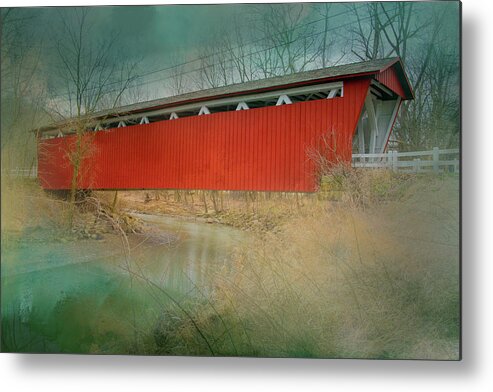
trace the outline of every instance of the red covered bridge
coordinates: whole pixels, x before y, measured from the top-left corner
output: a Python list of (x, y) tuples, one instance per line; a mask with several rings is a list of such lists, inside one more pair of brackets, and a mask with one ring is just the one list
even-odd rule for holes
[[(82, 120), (89, 131), (85, 138), (88, 149), (78, 179), (78, 189), (191, 189), (312, 192), (318, 188), (316, 163), (310, 157), (314, 151), (322, 154), (332, 161), (350, 161), (353, 147), (360, 153), (377, 153), (385, 150), (401, 101), (414, 97), (399, 57), (350, 64), (200, 91), (99, 112)], [(69, 157), (76, 139), (72, 120), (40, 128), (38, 132), (38, 178), (45, 189), (70, 189), (73, 170)]]

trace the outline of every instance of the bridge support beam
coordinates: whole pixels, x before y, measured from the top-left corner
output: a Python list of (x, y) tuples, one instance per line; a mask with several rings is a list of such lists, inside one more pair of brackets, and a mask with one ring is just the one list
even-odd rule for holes
[(199, 117), (201, 115), (205, 115), (210, 114), (210, 110), (206, 107), (208, 106), (202, 106), (200, 109), (199, 114), (198, 112)]
[(374, 101), (370, 92), (369, 91), (365, 101), (365, 106), (368, 117), (370, 132), (369, 149), (369, 153), (371, 154), (375, 153), (375, 150), (378, 133), (378, 125), (377, 118), (378, 114), (375, 108)]
[(288, 95), (280, 95), (278, 99), (276, 105), (277, 106), (279, 106), (285, 104), (292, 104), (292, 102)]
[(236, 108), (236, 111), (244, 110), (248, 110), (249, 108), (249, 107), (246, 102), (242, 101), (243, 102), (239, 102)]
[(358, 150), (360, 154), (365, 154), (365, 137), (364, 132), (363, 121), (362, 116), (358, 122), (357, 128), (358, 142)]
[(355, 137), (358, 137), (357, 147), (360, 154), (366, 153), (369, 154), (379, 154), (385, 152), (386, 147), (401, 103), (401, 98), (383, 100), (375, 97), (370, 90), (365, 99), (364, 105), (360, 116)]
[(386, 109), (386, 114), (390, 116), (387, 121), (383, 123), (384, 128), (384, 132), (381, 133), (381, 137), (378, 141), (378, 145), (380, 150), (376, 152), (383, 153), (387, 146), (390, 135), (396, 119), (402, 100), (400, 96), (394, 101), (389, 101), (385, 102), (381, 109)]

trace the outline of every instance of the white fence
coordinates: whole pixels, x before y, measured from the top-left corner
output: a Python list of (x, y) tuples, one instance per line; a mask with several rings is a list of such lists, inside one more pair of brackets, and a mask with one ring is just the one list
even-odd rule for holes
[[(365, 154), (352, 154), (352, 166), (362, 168), (385, 168), (413, 172), (422, 172), (429, 171), (438, 172), (442, 171), (459, 173), (459, 159), (460, 149), (445, 149), (441, 150), (436, 147), (429, 151), (409, 152), (404, 152), (390, 151), (387, 153)], [(37, 165), (29, 169), (21, 168), (15, 168), (8, 170), (2, 169), (2, 176), (7, 175), (18, 178), (37, 178)]]
[(429, 151), (407, 152), (388, 151), (388, 153), (372, 154), (352, 154), (352, 163), (353, 167), (375, 168), (386, 168), (394, 170), (399, 170), (413, 172), (420, 172), (429, 171), (438, 172), (442, 171), (449, 172), (459, 172), (459, 159), (460, 149), (445, 149), (441, 150), (436, 147)]
[(2, 169), (1, 172), (2, 176), (8, 176), (16, 178), (37, 178), (37, 166), (33, 166), (33, 167), (29, 169), (23, 168), (13, 168), (9, 170), (5, 169)]

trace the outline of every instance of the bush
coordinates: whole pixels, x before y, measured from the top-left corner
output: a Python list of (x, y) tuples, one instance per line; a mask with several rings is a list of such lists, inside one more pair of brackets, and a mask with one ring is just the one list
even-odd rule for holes
[[(278, 357), (422, 358), (439, 359), (457, 359), (459, 342), (458, 239), (458, 182), (453, 179), (420, 179), (380, 172), (352, 173), (343, 172), (339, 178), (351, 205), (358, 206), (372, 205), (372, 209), (350, 208), (345, 204), (315, 203), (301, 211), (298, 216), (284, 225), (279, 233), (266, 233), (236, 252), (233, 278), (218, 277), (213, 295), (209, 302), (197, 306), (196, 313), (199, 327), (212, 343), (215, 354)], [(200, 346), (194, 329), (189, 326), (187, 334), (181, 327), (181, 338), (189, 341), (183, 347), (202, 347), (198, 354), (209, 354), (204, 346)], [(436, 200), (440, 200), (441, 208), (436, 210)], [(362, 181), (356, 188), (356, 178)]]

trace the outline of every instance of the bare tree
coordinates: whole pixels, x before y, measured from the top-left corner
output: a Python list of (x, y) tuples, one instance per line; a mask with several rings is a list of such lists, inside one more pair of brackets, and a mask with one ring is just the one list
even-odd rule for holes
[[(421, 76), (415, 100), (404, 106), (400, 116), (398, 125), (395, 131), (395, 137), (401, 149), (415, 150), (422, 148), (431, 148), (437, 146), (445, 148), (456, 147), (459, 143), (459, 125), (460, 107), (459, 84), (459, 72), (458, 55), (456, 50), (446, 45), (436, 45), (429, 56), (431, 60), (424, 66), (422, 58), (418, 58), (416, 68)], [(411, 62), (410, 69), (414, 68)], [(421, 52), (426, 54), (426, 49)]]
[(307, 8), (302, 4), (270, 4), (257, 8), (258, 27), (259, 31), (265, 38), (262, 43), (263, 50), (252, 59), (263, 77), (289, 74), (306, 70), (316, 62), (318, 54), (313, 26), (302, 23), (307, 13)]
[[(351, 5), (356, 20), (355, 27), (350, 28), (352, 47), (351, 52), (359, 59), (363, 61), (376, 59), (384, 56), (382, 52), (382, 40), (381, 29), (382, 27), (378, 11), (378, 3), (368, 3), (366, 6), (366, 10), (363, 12), (358, 9), (356, 4)], [(364, 23), (365, 17), (369, 19), (369, 23)]]
[(244, 32), (241, 28), (239, 20), (234, 25), (234, 31), (230, 34), (225, 34), (225, 45), (228, 49), (232, 59), (233, 65), (236, 70), (238, 82), (244, 83), (245, 82), (256, 79), (257, 72), (252, 61), (252, 58), (245, 42)]
[(434, 25), (429, 17), (417, 17), (415, 6), (412, 2), (392, 3), (368, 3), (362, 10), (360, 5), (354, 4), (350, 6), (355, 19), (355, 27), (350, 28), (353, 44), (352, 53), (361, 60), (371, 60), (379, 58), (384, 58), (392, 56), (398, 56), (404, 61), (406, 61), (409, 45), (411, 40), (424, 31), (427, 26)]
[(321, 63), (321, 66), (324, 68), (328, 66), (330, 62), (330, 54), (331, 50), (335, 45), (335, 34), (330, 34), (329, 28), (330, 26), (330, 20), (332, 5), (328, 3), (324, 3), (316, 8), (317, 13), (321, 15), (323, 19), (323, 32), (322, 37), (320, 41), (318, 50)]
[(189, 87), (187, 81), (185, 67), (181, 62), (180, 64), (181, 58), (175, 54), (170, 56), (171, 62), (170, 60), (171, 65), (170, 74), (167, 80), (166, 87), (170, 90), (172, 95), (179, 95), (185, 93)]
[[(425, 14), (423, 10), (418, 10), (412, 2), (402, 3), (368, 3), (363, 11), (353, 4), (352, 9), (356, 24), (349, 32), (353, 42), (352, 54), (361, 60), (368, 60), (395, 56), (399, 56), (405, 64), (416, 99), (412, 101), (407, 101), (402, 105), (394, 134), (396, 137), (401, 149), (415, 149), (438, 146), (449, 146), (459, 142), (456, 136), (458, 132), (458, 74), (457, 53), (450, 53), (444, 31), (444, 22), (447, 16), (445, 11)], [(444, 125), (448, 129), (444, 135)]]
[(74, 206), (80, 178), (83, 169), (82, 164), (94, 151), (91, 138), (89, 119), (91, 114), (103, 108), (110, 108), (121, 104), (124, 93), (128, 90), (136, 76), (136, 65), (122, 60), (115, 55), (118, 51), (116, 38), (116, 34), (109, 35), (107, 39), (95, 41), (90, 34), (92, 28), (89, 8), (72, 8), (60, 12), (60, 29), (56, 32), (55, 43), (58, 63), (56, 69), (56, 75), (66, 90), (65, 100), (54, 101), (53, 109), (58, 116), (68, 121), (69, 126), (75, 133), (75, 142), (68, 155), (73, 171), (70, 192), (70, 203)]
[(36, 22), (34, 17), (20, 9), (4, 8), (1, 12), (2, 43), (1, 48), (1, 132), (2, 166), (7, 169), (13, 166), (26, 167), (34, 162), (36, 151), (32, 136), (26, 130), (34, 128), (34, 124), (42, 117), (42, 110), (44, 102), (45, 85), (38, 73), (40, 66), (40, 55), (43, 44), (28, 27)]
[[(413, 34), (399, 45), (394, 44), (392, 47), (396, 54), (404, 57), (406, 66), (415, 95), (415, 100), (406, 102), (402, 106), (395, 134), (401, 150), (412, 150), (439, 146), (445, 148), (458, 145), (459, 113), (459, 75), (458, 52), (442, 38), (446, 13), (432, 13), (428, 29), (421, 25), (422, 30), (419, 38)], [(401, 20), (396, 28), (386, 35), (388, 40), (397, 42), (400, 37), (405, 36), (411, 23), (407, 18)], [(412, 54), (408, 49), (413, 44)]]
[[(198, 88), (213, 88), (230, 84), (235, 82), (234, 72), (230, 55), (226, 49), (225, 42), (219, 31), (214, 34), (213, 42), (216, 44), (204, 45), (198, 54), (198, 57), (200, 64), (198, 70), (195, 76), (195, 83)], [(220, 43), (219, 47), (216, 43)]]

